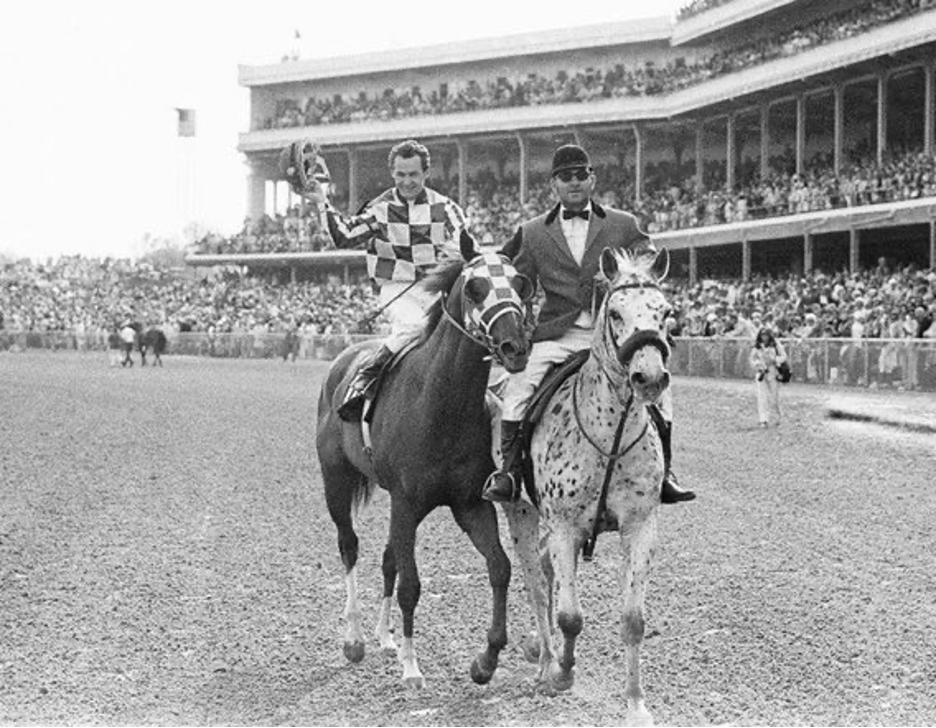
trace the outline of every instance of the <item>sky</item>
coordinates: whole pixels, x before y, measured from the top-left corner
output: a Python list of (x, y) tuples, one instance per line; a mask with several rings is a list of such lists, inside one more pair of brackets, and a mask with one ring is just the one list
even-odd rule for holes
[[(237, 83), (238, 64), (258, 65), (276, 63), (298, 43), (301, 58), (329, 57), (656, 16), (673, 15), (686, 0), (592, 0), (582, 8), (552, 0), (506, 4), (501, 0), (477, 0), (460, 4), (418, 3), (402, 4), (284, 0), (245, 2), (74, 0), (2, 0), (0, 8), (0, 255), (41, 260), (62, 255), (139, 257), (157, 240), (181, 241), (186, 222), (224, 234), (236, 233), (245, 215), (247, 200), (247, 168), (237, 148), (238, 134), (248, 129), (249, 91)], [(196, 109), (197, 137), (190, 139), (177, 137), (177, 108)]]

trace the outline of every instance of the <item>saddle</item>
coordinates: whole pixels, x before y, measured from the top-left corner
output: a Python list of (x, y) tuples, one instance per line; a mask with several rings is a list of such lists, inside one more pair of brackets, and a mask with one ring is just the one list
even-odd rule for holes
[[(521, 426), (521, 471), (525, 489), (528, 497), (535, 507), (539, 508), (539, 498), (535, 487), (533, 465), (531, 454), (531, 440), (536, 427), (547, 411), (553, 396), (564, 382), (580, 370), (591, 354), (590, 348), (576, 353), (563, 362), (553, 366), (546, 374), (541, 384), (537, 389), (524, 417)], [(599, 513), (595, 529), (582, 545), (582, 554), (584, 561), (589, 562), (593, 560), (597, 537), (601, 532), (618, 530), (619, 525), (610, 513), (605, 510)]]
[(534, 486), (533, 466), (530, 449), (533, 432), (545, 414), (554, 395), (563, 383), (581, 369), (590, 356), (590, 349), (585, 349), (572, 355), (563, 362), (553, 365), (547, 372), (535, 393), (528, 407), (521, 424), (521, 468), (527, 495), (534, 506), (539, 507), (539, 499)]
[[(374, 381), (372, 393), (370, 397), (365, 400), (362, 416), (362, 423), (370, 424), (373, 419), (374, 407), (379, 396), (388, 372), (398, 367), (403, 360), (418, 345), (418, 338), (415, 338), (405, 344), (402, 349), (393, 356), (390, 360), (382, 369)], [(351, 369), (346, 375), (346, 381), (349, 383), (361, 365), (358, 366)]]

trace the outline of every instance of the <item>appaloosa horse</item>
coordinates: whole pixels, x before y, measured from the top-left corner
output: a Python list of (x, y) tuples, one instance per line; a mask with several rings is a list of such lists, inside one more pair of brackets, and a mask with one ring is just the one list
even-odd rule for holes
[[(362, 424), (343, 422), (336, 413), (351, 374), (368, 350), (367, 344), (351, 347), (336, 359), (323, 385), (319, 401), (317, 447), (329, 512), (337, 528), (340, 554), (346, 570), (347, 601), (344, 653), (354, 663), (364, 658), (364, 642), (356, 578), (358, 539), (351, 520), (356, 508), (369, 500), (375, 482), (390, 493), (390, 533), (383, 557), (383, 598), (376, 634), (381, 648), (397, 650), (405, 685), (424, 686), (414, 646), (414, 613), (421, 593), (414, 551), (417, 527), (438, 506), (449, 506), (454, 518), (486, 560), (493, 594), (493, 612), (485, 649), (471, 665), (471, 676), (478, 684), (488, 683), (497, 667), (499, 653), (507, 642), (506, 603), (511, 564), (501, 545), (495, 508), (480, 497), (485, 479), (492, 469), (490, 414), (485, 403), (492, 356), (510, 372), (525, 368), (529, 348), (528, 303), (532, 293), (531, 281), (517, 272), (506, 258), (492, 253), (477, 256), (464, 247), (461, 258), (442, 264), (422, 284), (441, 295), (429, 312), (419, 344), (387, 373), (374, 406), (370, 432), (371, 447), (366, 448)], [(398, 650), (390, 627), (391, 601), (397, 576), (403, 631), (402, 645)]]
[[(652, 721), (645, 707), (639, 672), (639, 653), (644, 631), (643, 601), (655, 543), (657, 516), (664, 465), (661, 442), (645, 405), (656, 401), (670, 383), (666, 363), (669, 351), (662, 329), (669, 306), (652, 271), (653, 259), (605, 249), (601, 269), (608, 290), (596, 317), (590, 356), (583, 366), (556, 391), (529, 441), (534, 481), (529, 493), (538, 507), (524, 500), (504, 506), (536, 619), (536, 643), (527, 654), (540, 662), (540, 678), (554, 691), (572, 687), (575, 644), (584, 622), (576, 588), (577, 558), (584, 543), (603, 530), (618, 530), (623, 554), (623, 626), (629, 720)], [(563, 635), (564, 647), (558, 653), (553, 644), (554, 586), (558, 586), (557, 624)]]

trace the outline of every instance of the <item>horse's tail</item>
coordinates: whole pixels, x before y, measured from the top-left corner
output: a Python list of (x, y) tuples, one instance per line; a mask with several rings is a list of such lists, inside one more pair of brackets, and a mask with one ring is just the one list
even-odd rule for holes
[[(332, 411), (331, 404), (340, 376), (335, 376), (335, 371), (330, 371), (320, 390), (317, 408), (317, 441), (319, 460), (325, 476), (325, 471), (335, 469), (343, 474), (338, 487), (345, 493), (338, 498), (349, 504), (352, 512), (358, 513), (368, 505), (373, 495), (375, 487), (373, 482), (357, 470), (348, 460), (343, 450), (341, 426), (337, 421), (337, 416)], [(329, 483), (326, 476), (326, 489), (335, 487), (336, 483)]]
[(375, 489), (373, 482), (368, 478), (362, 474), (358, 480), (352, 485), (352, 499), (354, 512), (358, 513), (364, 509), (369, 505)]

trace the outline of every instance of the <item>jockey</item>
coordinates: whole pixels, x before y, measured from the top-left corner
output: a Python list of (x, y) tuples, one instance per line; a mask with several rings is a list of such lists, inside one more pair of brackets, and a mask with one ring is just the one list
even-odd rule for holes
[[(490, 501), (513, 501), (520, 497), (521, 424), (528, 405), (537, 387), (549, 369), (579, 351), (590, 348), (594, 324), (593, 312), (597, 307), (595, 280), (602, 250), (607, 247), (628, 249), (649, 254), (657, 252), (648, 236), (639, 229), (636, 218), (628, 213), (600, 206), (591, 199), (596, 179), (586, 151), (578, 145), (559, 146), (553, 157), (551, 186), (560, 202), (551, 211), (522, 224), (502, 252), (512, 259), (517, 271), (528, 276), (543, 289), (545, 297), (533, 337), (533, 345), (526, 370), (508, 376), (504, 394), (501, 439), (503, 463), (486, 481), (483, 497)], [(695, 493), (680, 488), (671, 467), (671, 412), (661, 413), (656, 406), (650, 406), (651, 416), (658, 428), (662, 442), (666, 471), (661, 490), (661, 502), (674, 503), (695, 498)]]
[[(434, 298), (416, 285), (437, 262), (447, 243), (458, 245), (467, 232), (466, 216), (460, 206), (445, 196), (425, 186), (430, 172), (430, 154), (425, 146), (414, 140), (408, 140), (393, 146), (388, 156), (389, 169), (395, 185), (367, 204), (363, 212), (354, 216), (343, 215), (330, 204), (320, 182), (327, 181), (327, 171), (322, 160), (317, 168), (325, 170), (324, 176), (310, 175), (311, 182), (303, 186), (296, 179), (295, 143), (281, 154), (281, 169), (294, 190), (309, 199), (320, 211), (323, 227), (328, 229), (337, 247), (346, 248), (366, 245), (368, 274), (379, 286), (379, 300), (391, 323), (391, 333), (365, 366), (360, 367), (349, 386), (337, 413), (345, 422), (359, 419), (365, 398), (369, 396), (378, 377), (386, 365), (420, 330), (425, 310)], [(480, 252), (472, 238), (471, 245)]]

